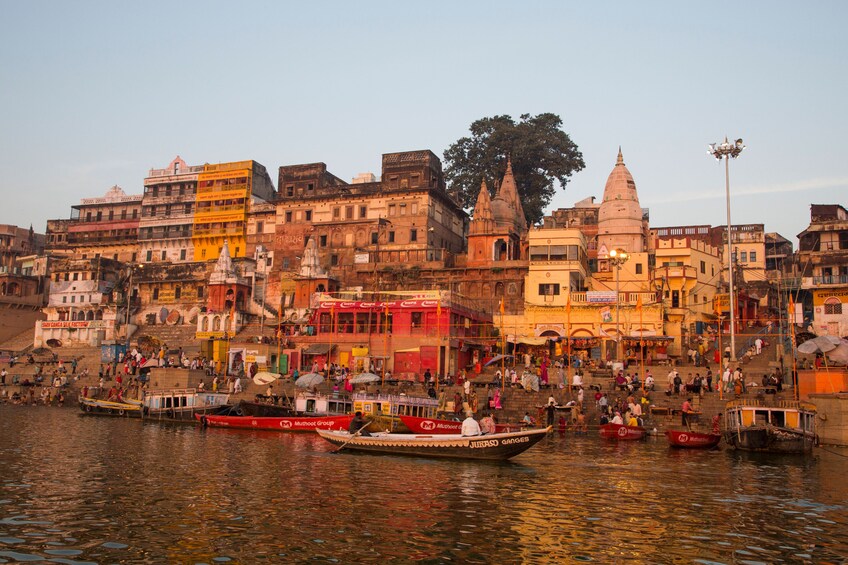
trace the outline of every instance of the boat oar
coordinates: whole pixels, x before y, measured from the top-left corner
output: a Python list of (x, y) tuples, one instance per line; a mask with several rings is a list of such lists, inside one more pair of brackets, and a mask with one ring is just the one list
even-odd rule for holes
[(331, 453), (336, 453), (340, 451), (358, 436), (360, 436), (361, 432), (370, 425), (373, 421), (369, 421), (356, 431), (351, 438), (344, 443)]

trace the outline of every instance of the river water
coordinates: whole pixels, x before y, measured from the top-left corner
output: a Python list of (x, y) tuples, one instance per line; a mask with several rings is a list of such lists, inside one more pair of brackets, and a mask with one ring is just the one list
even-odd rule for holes
[(478, 463), (340, 453), (317, 436), (210, 429), (81, 416), (74, 409), (0, 405), (0, 562), (113, 563), (381, 563), (385, 562), (466, 563), (624, 562), (643, 563), (848, 563), (848, 450), (818, 449), (812, 457), (764, 456), (722, 450), (707, 452), (669, 450), (662, 437), (621, 445), (595, 436), (553, 436), (508, 463)]

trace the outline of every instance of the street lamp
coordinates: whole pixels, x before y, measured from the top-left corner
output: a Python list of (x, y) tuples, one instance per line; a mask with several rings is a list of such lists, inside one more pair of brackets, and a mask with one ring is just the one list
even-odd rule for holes
[(738, 157), (745, 148), (742, 139), (737, 139), (734, 143), (730, 143), (726, 137), (723, 143), (709, 145), (708, 153), (720, 161), (724, 158), (726, 167), (726, 192), (727, 226), (726, 233), (727, 243), (729, 295), (730, 311), (730, 344), (731, 350), (730, 361), (736, 361), (735, 335), (735, 313), (734, 292), (733, 261), (733, 253), (731, 231), (732, 226), (731, 221), (730, 191), (729, 184), (729, 159)]
[(621, 267), (629, 258), (629, 254), (625, 251), (618, 249), (612, 249), (609, 253), (609, 259), (610, 263), (616, 270), (616, 336), (615, 359), (616, 361), (620, 360), (620, 347), (621, 343), (620, 328), (620, 297), (619, 293), (620, 281), (620, 273)]

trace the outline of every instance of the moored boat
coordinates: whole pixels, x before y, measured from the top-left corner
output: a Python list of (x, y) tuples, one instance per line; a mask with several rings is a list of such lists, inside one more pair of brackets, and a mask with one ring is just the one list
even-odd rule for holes
[(666, 430), (665, 434), (671, 447), (686, 448), (694, 448), (709, 449), (717, 446), (721, 439), (721, 434), (695, 432), (686, 430), (685, 431), (677, 430)]
[(637, 426), (630, 426), (612, 423), (610, 423), (601, 425), (599, 429), (601, 437), (608, 439), (621, 440), (639, 440), (645, 437), (646, 431), (645, 427)]
[[(462, 422), (458, 420), (452, 420), (433, 418), (428, 418), (405, 415), (400, 415), (399, 418), (404, 425), (414, 434), (458, 434), (461, 430)], [(515, 423), (508, 423), (502, 424), (498, 423), (496, 426), (496, 433), (519, 431), (525, 426)]]
[(335, 431), (316, 430), (320, 436), (341, 449), (382, 454), (473, 460), (505, 460), (524, 452), (544, 438), (552, 428), (473, 436), (463, 436), (459, 434), (408, 434), (382, 433), (366, 436)]
[(124, 399), (119, 402), (81, 397), (79, 401), (81, 410), (87, 414), (139, 418), (166, 421), (176, 421), (193, 422), (196, 415), (217, 413), (229, 408), (228, 403), (229, 395), (225, 393), (218, 393), (199, 391), (193, 389), (171, 389), (144, 391), (142, 400)]
[(740, 400), (729, 402), (726, 407), (724, 440), (731, 446), (739, 450), (778, 453), (809, 453), (817, 442), (816, 429), (816, 408), (812, 404), (795, 401), (780, 401), (767, 405), (759, 400)]
[(128, 417), (140, 418), (142, 413), (142, 407), (141, 403), (137, 401), (133, 402), (120, 402), (95, 399), (80, 396), (79, 403), (81, 411), (85, 414), (105, 416)]
[(400, 416), (412, 416), (422, 418), (435, 419), (438, 408), (438, 400), (428, 397), (420, 397), (403, 394), (380, 394), (354, 393), (353, 398), (353, 410), (362, 412), (364, 417), (372, 421), (369, 430), (374, 431), (410, 432), (412, 431), (401, 421)]
[(290, 432), (299, 432), (304, 431), (311, 432), (318, 429), (331, 430), (347, 430), (354, 415), (302, 416), (270, 417), (234, 416), (226, 415), (203, 415), (197, 414), (195, 417), (203, 426), (242, 429), (264, 430)]

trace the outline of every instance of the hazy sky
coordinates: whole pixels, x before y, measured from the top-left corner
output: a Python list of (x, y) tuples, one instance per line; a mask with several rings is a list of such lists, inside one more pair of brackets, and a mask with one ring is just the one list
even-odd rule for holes
[(367, 171), (379, 174), (382, 153), (429, 148), (439, 156), (479, 117), (549, 112), (562, 116), (565, 130), (582, 151), (587, 165), (555, 199), (550, 208), (567, 207), (588, 196), (600, 197), (620, 146), (653, 226), (726, 223), (724, 168), (706, 153), (707, 143), (742, 137), (748, 148), (730, 168), (733, 223), (760, 223), (792, 240), (808, 225), (810, 203), (848, 204), (848, 169), (844, 136), (848, 133), (847, 2), (499, 2), (495, 1), (407, 2), (127, 2), (0, 0), (0, 184), (3, 196), (0, 222), (45, 230), (47, 218), (67, 218), (82, 198), (102, 196), (115, 183), (131, 194), (139, 194), (148, 169), (164, 167), (178, 154), (190, 164), (255, 159), (267, 167), (275, 184), (279, 165), (324, 161), (332, 173), (346, 179)]

